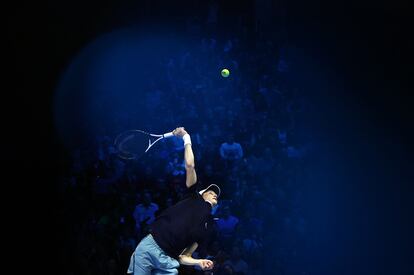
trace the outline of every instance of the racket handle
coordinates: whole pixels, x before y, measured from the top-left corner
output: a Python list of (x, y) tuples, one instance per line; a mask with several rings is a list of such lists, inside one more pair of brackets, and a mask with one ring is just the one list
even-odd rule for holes
[(166, 138), (174, 136), (172, 132), (167, 133), (163, 134), (163, 137)]

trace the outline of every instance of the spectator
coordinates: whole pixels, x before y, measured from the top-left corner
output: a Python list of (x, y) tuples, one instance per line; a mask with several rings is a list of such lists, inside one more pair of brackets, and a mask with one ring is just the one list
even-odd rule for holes
[(143, 194), (143, 201), (142, 203), (137, 205), (133, 213), (133, 218), (134, 216), (137, 231), (143, 231), (148, 228), (146, 226), (151, 224), (155, 219), (155, 215), (159, 208), (157, 204), (152, 202), (152, 198), (150, 193), (148, 191)]
[(170, 174), (174, 176), (183, 175), (185, 174), (185, 166), (184, 161), (180, 162), (178, 157), (176, 156), (170, 161), (169, 161), (166, 169), (168, 174)]
[(217, 221), (217, 225), (219, 233), (221, 239), (227, 240), (233, 237), (237, 226), (239, 222), (239, 219), (231, 214), (229, 206), (225, 206), (222, 211), (223, 211), (223, 216)]
[(220, 155), (222, 159), (232, 161), (241, 159), (243, 156), (243, 150), (240, 144), (234, 141), (234, 136), (229, 134), (228, 141), (221, 144), (220, 149)]

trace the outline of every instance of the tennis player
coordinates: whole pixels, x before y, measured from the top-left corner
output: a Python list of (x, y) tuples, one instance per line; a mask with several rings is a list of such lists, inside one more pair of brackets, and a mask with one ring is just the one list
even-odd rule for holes
[(211, 214), (212, 209), (217, 203), (221, 190), (217, 185), (213, 184), (200, 191), (197, 190), (197, 177), (195, 169), (195, 165), (190, 136), (182, 126), (173, 131), (174, 135), (183, 139), (185, 148), (184, 153), (186, 172), (186, 185), (188, 194), (184, 199), (164, 211), (159, 215), (151, 226), (151, 233), (142, 239), (133, 253), (131, 257), (130, 264), (127, 273), (137, 275), (162, 274), (166, 275), (177, 274), (179, 265), (197, 265), (203, 270), (211, 270), (214, 266), (213, 262), (207, 259), (195, 259), (191, 256), (200, 244), (208, 242), (209, 231), (212, 226), (213, 218)]

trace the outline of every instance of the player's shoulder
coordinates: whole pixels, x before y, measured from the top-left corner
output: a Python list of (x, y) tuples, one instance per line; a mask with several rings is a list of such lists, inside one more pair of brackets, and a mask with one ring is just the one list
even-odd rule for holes
[(187, 188), (187, 192), (190, 193), (197, 193), (199, 192), (199, 188), (200, 184), (197, 182), (191, 185), (191, 186)]
[(201, 194), (199, 193), (201, 189), (200, 188), (200, 184), (196, 183), (189, 187), (188, 187), (185, 193), (185, 198), (196, 198), (194, 199), (201, 197)]

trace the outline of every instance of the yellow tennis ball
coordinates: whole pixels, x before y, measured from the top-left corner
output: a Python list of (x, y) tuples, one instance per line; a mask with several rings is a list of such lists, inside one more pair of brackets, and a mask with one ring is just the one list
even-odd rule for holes
[(224, 77), (228, 77), (230, 73), (228, 69), (224, 69), (221, 71), (221, 75)]

